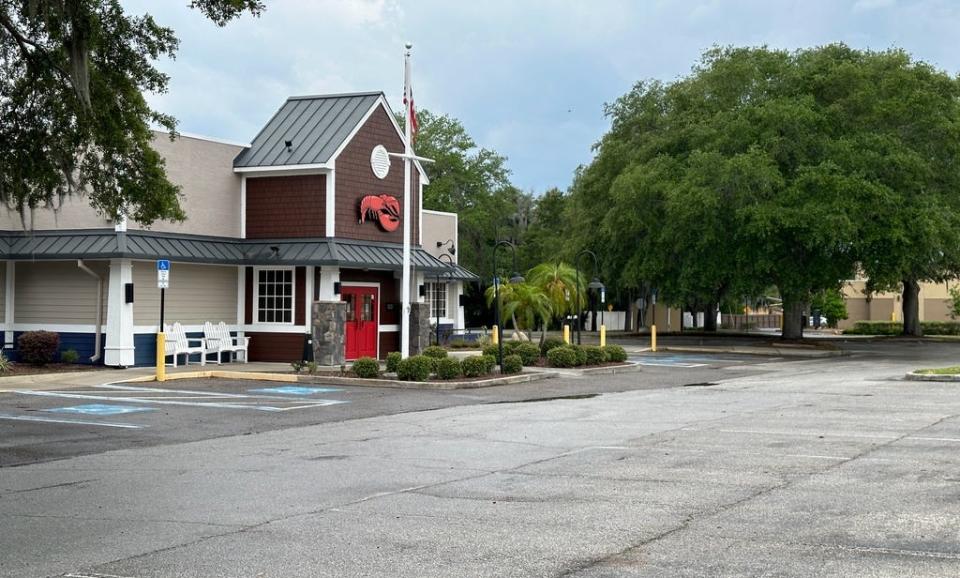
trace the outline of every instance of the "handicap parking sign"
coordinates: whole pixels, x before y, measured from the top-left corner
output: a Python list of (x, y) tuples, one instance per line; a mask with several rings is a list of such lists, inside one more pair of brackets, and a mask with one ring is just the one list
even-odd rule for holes
[(163, 289), (169, 288), (170, 260), (157, 260), (157, 280), (158, 288)]

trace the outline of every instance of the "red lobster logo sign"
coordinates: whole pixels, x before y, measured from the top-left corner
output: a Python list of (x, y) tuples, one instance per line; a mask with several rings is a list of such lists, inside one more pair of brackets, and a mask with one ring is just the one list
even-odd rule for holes
[(362, 225), (367, 219), (373, 220), (377, 220), (381, 228), (388, 232), (393, 232), (399, 227), (400, 219), (400, 205), (398, 201), (394, 196), (385, 195), (372, 195), (364, 196), (360, 202), (360, 217), (359, 221)]

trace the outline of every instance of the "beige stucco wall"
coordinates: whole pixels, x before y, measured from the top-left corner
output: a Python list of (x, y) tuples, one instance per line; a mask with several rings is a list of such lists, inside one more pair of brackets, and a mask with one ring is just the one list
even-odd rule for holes
[[(843, 290), (848, 312), (848, 319), (839, 324), (840, 328), (852, 327), (857, 321), (891, 321), (891, 312), (896, 311), (896, 321), (902, 321), (902, 311), (901, 296), (895, 292), (875, 293), (870, 301), (865, 298), (865, 280), (858, 279), (844, 284)], [(919, 312), (922, 321), (950, 321), (950, 301), (949, 289), (956, 284), (956, 281), (944, 283), (921, 283)]]
[[(233, 170), (233, 160), (243, 147), (182, 135), (172, 143), (167, 134), (158, 132), (153, 142), (154, 148), (165, 158), (168, 178), (181, 187), (181, 204), (188, 218), (182, 223), (156, 222), (149, 227), (152, 231), (235, 237), (241, 237), (241, 179)], [(131, 222), (129, 228), (147, 228)]]
[[(14, 278), (14, 323), (77, 324), (96, 324), (97, 280), (77, 267), (76, 261), (54, 261), (50, 262), (17, 262)], [(86, 265), (104, 278), (103, 302), (103, 321), (106, 321), (109, 267), (106, 261), (86, 261)]]
[[(28, 209), (24, 217), (27, 223), (27, 229), (39, 230), (56, 229), (89, 229), (113, 227), (113, 223), (98, 214), (89, 204), (85, 196), (73, 196), (63, 199), (62, 204), (58, 201), (56, 208), (39, 208), (32, 211)], [(20, 214), (4, 205), (0, 205), (0, 230), (19, 231), (24, 230)]]
[[(448, 253), (449, 244), (437, 248), (437, 242), (445, 243), (452, 238), (454, 247), (458, 245), (457, 215), (453, 213), (436, 212), (424, 210), (422, 214), (422, 248), (435, 257), (443, 253)], [(457, 255), (451, 255), (456, 263)]]
[[(243, 147), (183, 135), (172, 143), (166, 133), (156, 132), (152, 145), (165, 159), (168, 178), (181, 187), (181, 204), (188, 217), (183, 223), (157, 222), (148, 227), (133, 223), (127, 224), (130, 229), (146, 228), (156, 231), (239, 237), (241, 232), (241, 179), (233, 171), (233, 160)], [(65, 199), (56, 209), (40, 208), (26, 214), (27, 228), (34, 230), (112, 228), (116, 224), (92, 210), (85, 196), (73, 196)], [(24, 230), (19, 212), (0, 205), (0, 230)]]
[[(238, 268), (233, 266), (197, 265), (173, 262), (170, 268), (170, 287), (165, 294), (165, 322), (169, 324), (176, 322), (192, 325), (201, 324), (206, 321), (216, 322), (223, 321), (231, 325), (237, 323)], [(134, 261), (133, 266), (133, 279), (135, 290), (134, 313), (134, 325), (145, 326), (155, 326), (159, 321), (160, 291), (157, 287), (155, 261)]]

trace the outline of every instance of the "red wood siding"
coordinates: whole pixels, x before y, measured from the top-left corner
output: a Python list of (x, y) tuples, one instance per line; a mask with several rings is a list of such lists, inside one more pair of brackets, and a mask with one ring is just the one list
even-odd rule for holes
[(390, 352), (400, 351), (399, 342), (399, 332), (380, 333), (380, 358), (385, 359)]
[(245, 335), (251, 337), (249, 348), (250, 360), (257, 362), (283, 362), (288, 363), (301, 360), (303, 355), (304, 333), (282, 333), (246, 332)]
[(250, 239), (324, 237), (325, 232), (326, 175), (320, 175), (246, 178), (246, 237)]
[[(389, 173), (385, 179), (380, 179), (374, 175), (370, 163), (371, 153), (375, 146), (382, 145), (390, 152), (402, 153), (404, 149), (403, 143), (383, 107), (378, 107), (344, 149), (336, 160), (336, 203), (335, 216), (337, 237), (362, 240), (402, 243), (402, 229), (404, 224), (394, 232), (385, 232), (374, 220), (359, 224), (359, 203), (363, 196), (387, 194), (396, 197), (403, 208), (404, 168), (401, 159), (392, 158)], [(419, 172), (413, 167), (411, 198), (411, 238), (414, 244), (419, 244), (418, 218), (419, 212)]]

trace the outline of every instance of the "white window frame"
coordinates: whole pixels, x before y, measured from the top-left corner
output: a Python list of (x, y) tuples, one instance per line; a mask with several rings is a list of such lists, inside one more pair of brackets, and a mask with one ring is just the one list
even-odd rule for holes
[[(444, 281), (438, 283), (434, 280), (425, 282), (426, 301), (429, 306), (431, 319), (449, 319), (449, 283)], [(438, 285), (444, 288), (439, 292), (443, 297), (443, 310), (439, 316), (434, 308), (436, 295), (438, 294)]]
[[(297, 303), (296, 286), (296, 274), (295, 267), (291, 266), (279, 266), (275, 267), (254, 267), (253, 292), (253, 324), (265, 326), (290, 326), (295, 325)], [(291, 296), (290, 321), (275, 321), (271, 322), (265, 321), (260, 321), (260, 315), (261, 310), (259, 306), (260, 289), (259, 274), (262, 271), (291, 271)], [(274, 311), (281, 311), (275, 308)]]

